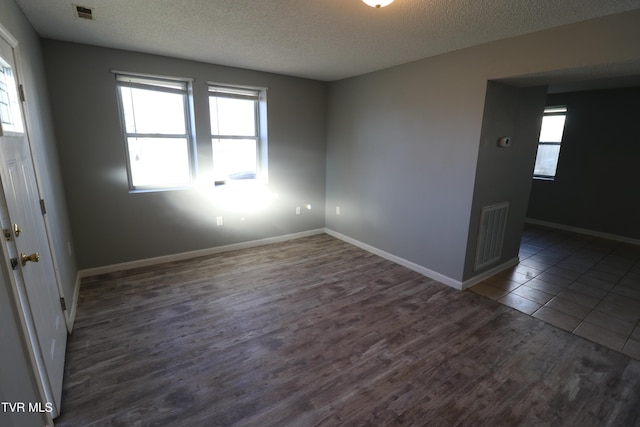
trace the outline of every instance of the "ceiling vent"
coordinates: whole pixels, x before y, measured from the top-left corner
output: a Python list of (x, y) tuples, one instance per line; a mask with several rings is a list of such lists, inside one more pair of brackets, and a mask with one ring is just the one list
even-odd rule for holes
[(93, 20), (93, 9), (89, 8), (83, 6), (73, 5), (74, 10), (77, 17), (90, 20)]

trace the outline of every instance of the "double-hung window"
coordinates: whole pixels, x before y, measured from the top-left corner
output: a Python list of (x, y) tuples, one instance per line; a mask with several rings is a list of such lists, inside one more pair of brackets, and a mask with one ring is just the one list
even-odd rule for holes
[(555, 107), (549, 107), (545, 108), (543, 117), (536, 159), (534, 169), (534, 178), (554, 180), (556, 174), (567, 112), (567, 106), (557, 106)]
[(123, 131), (127, 156), (127, 166), (130, 190), (181, 188), (190, 185), (193, 179), (194, 161), (194, 149), (191, 129), (190, 96), (190, 81), (122, 74), (116, 74)]
[(265, 178), (266, 164), (266, 89), (229, 86), (209, 83), (209, 96), (210, 118), (213, 164), (213, 174), (216, 184), (226, 183), (231, 180)]

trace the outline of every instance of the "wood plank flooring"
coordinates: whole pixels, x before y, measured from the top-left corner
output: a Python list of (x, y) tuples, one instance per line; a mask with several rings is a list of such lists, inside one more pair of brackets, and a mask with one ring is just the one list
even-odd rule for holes
[(480, 425), (627, 426), (640, 425), (640, 362), (473, 293), (457, 291), (325, 234), (256, 248), (92, 278), (83, 282), (75, 329), (68, 342), (62, 410), (56, 426), (301, 426)]

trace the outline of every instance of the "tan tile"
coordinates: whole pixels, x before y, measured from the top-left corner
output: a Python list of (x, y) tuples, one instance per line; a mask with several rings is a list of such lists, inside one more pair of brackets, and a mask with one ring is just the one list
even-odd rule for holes
[(470, 291), (490, 298), (496, 300), (504, 296), (507, 292), (506, 290), (495, 287), (485, 282), (482, 282), (470, 288)]
[(614, 261), (601, 261), (593, 267), (595, 270), (616, 275), (623, 275), (628, 271), (631, 266), (629, 263)]
[(640, 289), (640, 273), (631, 272), (626, 275), (620, 280), (619, 284), (633, 289)]
[(584, 275), (575, 280), (583, 284), (589, 285), (596, 288), (601, 289), (605, 291), (608, 291), (614, 287), (617, 281), (610, 281), (590, 276)]
[(520, 256), (521, 261), (519, 262), (519, 266), (523, 266), (530, 267), (539, 271), (543, 271), (550, 267), (554, 264), (553, 262), (538, 260), (540, 259), (524, 258)]
[(526, 314), (532, 314), (542, 306), (539, 304), (530, 300), (515, 294), (509, 293), (498, 300), (498, 302), (511, 307)]
[(568, 286), (568, 290), (569, 289), (600, 299), (607, 295), (608, 291), (603, 289), (586, 284), (580, 282), (580, 278), (579, 280), (575, 282)]
[(557, 295), (566, 299), (589, 308), (593, 308), (600, 302), (600, 298), (595, 298), (572, 290), (566, 289)]
[(556, 296), (545, 305), (547, 306), (577, 318), (582, 319), (587, 316), (591, 309), (588, 308), (561, 297), (560, 296)]
[(637, 341), (633, 339), (629, 339), (626, 343), (622, 350), (623, 353), (635, 359), (640, 360), (640, 341)]
[(562, 261), (557, 264), (558, 267), (573, 271), (579, 273), (583, 273), (589, 270), (594, 264), (590, 262), (578, 262)]
[(584, 319), (584, 321), (620, 334), (626, 336), (630, 335), (634, 328), (635, 322), (631, 322), (623, 320), (606, 313), (600, 311), (594, 310)]
[(611, 292), (616, 294), (625, 296), (636, 301), (640, 301), (640, 289), (633, 289), (619, 284), (611, 290)]
[(520, 283), (514, 282), (510, 280), (500, 276), (493, 276), (483, 281), (493, 286), (507, 291), (511, 291), (522, 285)]
[(534, 279), (524, 284), (527, 286), (549, 294), (556, 295), (566, 288), (562, 286), (553, 284), (536, 279)]
[(580, 324), (581, 320), (564, 313), (556, 310), (547, 306), (543, 306), (533, 314), (533, 316), (562, 329), (571, 332)]
[(603, 345), (619, 352), (626, 343), (626, 337), (593, 324), (586, 322), (582, 322), (574, 331), (573, 333), (582, 337)]
[(624, 273), (614, 273), (598, 270), (596, 265), (596, 267), (586, 273), (585, 272), (585, 276), (597, 278), (609, 282), (617, 282), (623, 277)]
[(526, 284), (512, 291), (512, 293), (528, 299), (542, 305), (547, 303), (554, 295), (530, 287), (526, 285)]
[(498, 272), (498, 276), (502, 277), (509, 280), (517, 283), (522, 284), (526, 282), (531, 279), (526, 274), (520, 273), (511, 268), (511, 269), (506, 270), (499, 273)]
[(545, 272), (568, 279), (572, 281), (576, 279), (580, 276), (581, 273), (559, 267), (555, 265), (551, 267)]
[(638, 312), (640, 312), (640, 302), (634, 300), (618, 294), (614, 293), (610, 293), (604, 297), (602, 301), (608, 303), (614, 304), (622, 307), (626, 307), (631, 309), (635, 309)]
[(544, 268), (537, 268), (525, 265), (524, 265), (520, 263), (514, 267), (514, 271), (521, 274), (524, 274), (526, 278), (530, 280), (540, 274), (544, 271)]
[(565, 287), (569, 286), (572, 281), (573, 280), (556, 274), (551, 273), (547, 271), (537, 276), (537, 279), (541, 280), (548, 283)]
[(601, 301), (595, 308), (595, 310), (606, 313), (616, 318), (635, 324), (640, 320), (640, 311), (636, 308), (625, 305), (620, 305), (609, 302)]

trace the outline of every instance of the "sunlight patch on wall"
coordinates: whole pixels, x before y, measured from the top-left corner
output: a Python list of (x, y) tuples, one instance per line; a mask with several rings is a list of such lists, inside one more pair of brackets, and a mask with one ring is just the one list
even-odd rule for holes
[(210, 180), (203, 180), (196, 183), (195, 187), (200, 194), (210, 203), (217, 208), (234, 213), (248, 214), (266, 210), (277, 195), (271, 192), (267, 185), (255, 180), (245, 180), (231, 181), (224, 185), (216, 186), (212, 184)]

